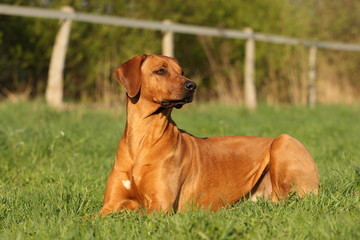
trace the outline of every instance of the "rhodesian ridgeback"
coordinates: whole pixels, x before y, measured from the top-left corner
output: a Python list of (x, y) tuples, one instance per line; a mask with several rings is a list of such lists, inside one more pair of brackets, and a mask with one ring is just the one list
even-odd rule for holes
[(184, 104), (192, 102), (197, 85), (183, 75), (182, 69), (177, 61), (169, 57), (153, 55), (136, 56), (119, 67), (115, 72), (116, 77), (127, 93), (126, 116), (126, 126), (118, 146), (114, 166), (107, 180), (103, 207), (99, 214), (104, 215), (126, 209), (130, 211), (144, 209), (150, 213), (154, 211), (183, 211), (195, 206), (216, 211), (223, 206), (232, 205), (245, 196), (255, 200), (259, 197), (276, 201), (284, 199), (292, 192), (297, 192), (301, 198), (309, 193), (318, 194), (319, 178), (317, 168), (312, 157), (301, 143), (288, 135), (281, 135), (275, 138), (238, 136), (197, 138), (178, 128), (170, 116), (173, 108), (181, 108)]

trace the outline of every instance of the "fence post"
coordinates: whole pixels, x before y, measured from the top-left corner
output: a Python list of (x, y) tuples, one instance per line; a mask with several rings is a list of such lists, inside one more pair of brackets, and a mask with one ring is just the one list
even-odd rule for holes
[(316, 45), (312, 45), (310, 48), (309, 53), (309, 67), (308, 78), (309, 76), (308, 83), (308, 103), (310, 108), (314, 108), (316, 103), (316, 59), (317, 49)]
[[(60, 108), (63, 106), (63, 73), (65, 62), (66, 53), (69, 39), (70, 31), (72, 20), (70, 19), (63, 19), (59, 30), (57, 33), (51, 57), (49, 69), (48, 78), (46, 89), (45, 97), (48, 104), (53, 107)], [(73, 7), (65, 6), (60, 9), (65, 12), (70, 13), (74, 12)]]
[[(165, 30), (163, 33), (162, 46), (162, 55), (171, 57), (175, 57), (174, 54), (174, 34), (173, 32), (169, 30)], [(163, 24), (167, 25), (170, 25), (172, 22), (169, 20), (165, 20), (164, 19)]]
[(246, 41), (245, 57), (244, 82), (244, 97), (245, 107), (248, 109), (255, 109), (257, 105), (256, 95), (255, 80), (255, 41), (253, 35), (253, 30), (250, 28), (246, 28), (245, 27), (244, 32), (248, 34), (248, 37)]

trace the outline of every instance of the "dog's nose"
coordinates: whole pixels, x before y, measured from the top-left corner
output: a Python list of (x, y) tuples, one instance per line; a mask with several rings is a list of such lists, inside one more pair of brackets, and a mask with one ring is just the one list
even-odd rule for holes
[(189, 91), (194, 91), (197, 87), (196, 83), (191, 81), (186, 81), (184, 84), (184, 88)]

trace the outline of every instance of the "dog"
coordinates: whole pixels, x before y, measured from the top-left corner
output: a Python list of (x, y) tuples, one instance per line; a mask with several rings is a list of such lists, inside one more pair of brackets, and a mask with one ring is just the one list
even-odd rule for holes
[(296, 192), (301, 198), (310, 193), (318, 195), (319, 178), (317, 168), (311, 155), (300, 142), (286, 134), (274, 138), (239, 136), (197, 138), (178, 128), (170, 116), (174, 107), (179, 109), (185, 104), (192, 102), (197, 84), (185, 77), (177, 60), (166, 56), (150, 55), (139, 55), (124, 63), (114, 72), (118, 81), (127, 92), (126, 115), (126, 125), (118, 146), (114, 165), (107, 180), (103, 206), (99, 214), (104, 215), (125, 209), (129, 211), (145, 209), (147, 213), (158, 212), (183, 211), (194, 207), (215, 210), (233, 204), (247, 196), (253, 200), (261, 197), (276, 202), (284, 199), (291, 193)]

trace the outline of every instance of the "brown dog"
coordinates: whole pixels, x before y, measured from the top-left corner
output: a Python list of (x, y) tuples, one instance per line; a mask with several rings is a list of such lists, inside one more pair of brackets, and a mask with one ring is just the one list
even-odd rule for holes
[(176, 211), (180, 211), (192, 206), (198, 206), (215, 210), (227, 205), (233, 204), (246, 195), (250, 196), (255, 200), (258, 195), (276, 201), (286, 198), (290, 192), (296, 191), (301, 197), (310, 192), (317, 194), (319, 181), (317, 169), (312, 157), (302, 144), (286, 134), (275, 138), (255, 137), (225, 137), (197, 138), (179, 129), (171, 118), (171, 114), (173, 107), (179, 108), (192, 101), (196, 84), (183, 76), (182, 70), (177, 61), (169, 57), (152, 55), (135, 56), (115, 71), (117, 79), (127, 92), (127, 114), (125, 130), (119, 143), (114, 166), (107, 181), (104, 204), (100, 214), (104, 215), (124, 209), (133, 210), (144, 208), (149, 212), (156, 211), (168, 211), (172, 208)]

